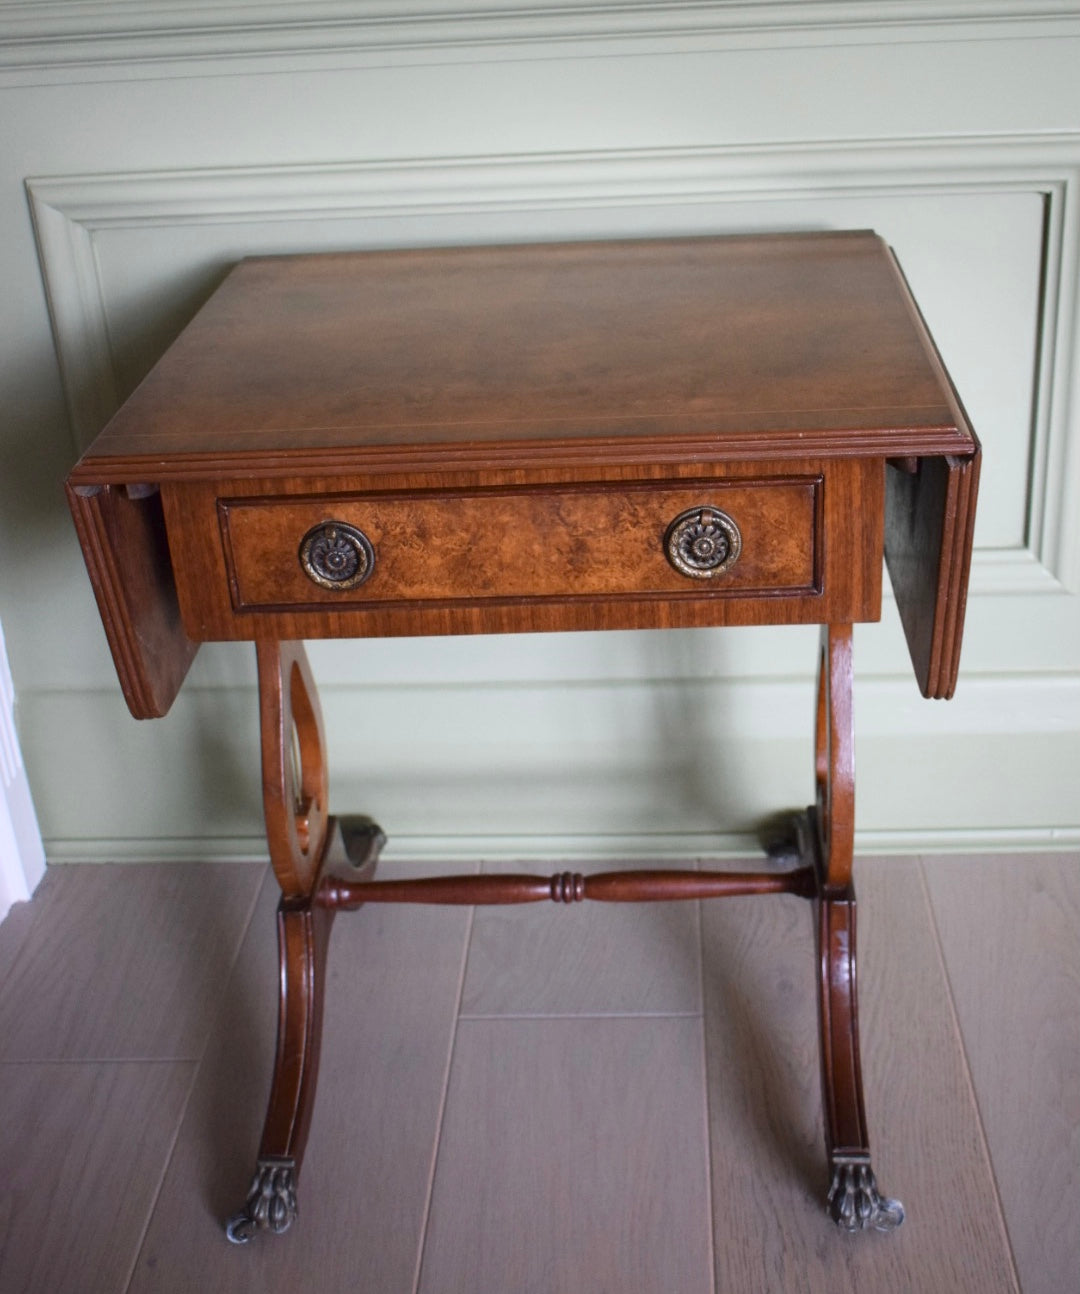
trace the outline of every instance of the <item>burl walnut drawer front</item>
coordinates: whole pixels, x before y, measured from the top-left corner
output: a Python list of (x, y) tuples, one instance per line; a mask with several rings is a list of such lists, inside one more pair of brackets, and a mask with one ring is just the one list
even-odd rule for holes
[(401, 603), (655, 595), (665, 597), (807, 595), (820, 589), (820, 477), (787, 477), (734, 483), (692, 482), (669, 488), (646, 485), (541, 487), (437, 493), (220, 499), (218, 509), (233, 606), (239, 611)]

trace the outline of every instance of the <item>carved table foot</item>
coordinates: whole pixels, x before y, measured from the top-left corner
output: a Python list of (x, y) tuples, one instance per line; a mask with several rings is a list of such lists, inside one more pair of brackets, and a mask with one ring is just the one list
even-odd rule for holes
[(827, 1198), (827, 1207), (830, 1215), (839, 1227), (850, 1232), (871, 1229), (888, 1232), (897, 1229), (904, 1221), (905, 1211), (900, 1201), (885, 1197), (879, 1192), (869, 1158), (865, 1156), (834, 1156), (832, 1163), (833, 1175)]
[(228, 1240), (235, 1244), (246, 1244), (262, 1230), (278, 1234), (285, 1232), (297, 1216), (296, 1175), (294, 1161), (287, 1159), (260, 1159), (257, 1163), (255, 1175), (243, 1208), (227, 1221), (225, 1229)]

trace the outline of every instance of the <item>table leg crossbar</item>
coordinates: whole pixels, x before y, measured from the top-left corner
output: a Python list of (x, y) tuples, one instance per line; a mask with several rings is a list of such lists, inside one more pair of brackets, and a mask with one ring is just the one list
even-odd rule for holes
[(566, 904), (587, 900), (610, 902), (645, 902), (702, 899), (772, 893), (794, 893), (810, 898), (818, 888), (813, 867), (801, 867), (785, 872), (706, 872), (675, 870), (618, 871), (590, 874), (563, 872), (550, 876), (519, 874), (459, 875), (455, 876), (359, 882), (330, 877), (317, 891), (316, 903), (336, 911), (357, 909), (365, 903), (394, 903), (484, 905), (520, 904), (547, 901)]

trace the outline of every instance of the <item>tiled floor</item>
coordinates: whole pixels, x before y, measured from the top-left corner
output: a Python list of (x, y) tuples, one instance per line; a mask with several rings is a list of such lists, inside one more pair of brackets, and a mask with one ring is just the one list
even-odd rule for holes
[(16, 906), (0, 930), (0, 1294), (317, 1290), (405, 1294), (664, 1294), (820, 1291), (1077, 1293), (1080, 1280), (1080, 856), (1075, 855), (871, 860), (860, 863), (860, 987), (867, 1101), (881, 1186), (904, 1200), (909, 1218), (898, 1234), (845, 1237), (825, 1219), (810, 905), (776, 896), (685, 904), (464, 909), (372, 906), (338, 920), (333, 939), (319, 1092), (294, 1229), (240, 1249), (226, 1243), (219, 1224), (244, 1195), (261, 1125), (275, 1034), (274, 883), (261, 865), (67, 866), (51, 869), (33, 904)]

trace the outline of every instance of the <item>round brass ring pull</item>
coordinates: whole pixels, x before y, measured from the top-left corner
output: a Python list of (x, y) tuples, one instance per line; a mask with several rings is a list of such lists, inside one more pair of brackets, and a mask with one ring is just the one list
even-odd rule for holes
[(345, 591), (359, 586), (371, 575), (375, 562), (374, 550), (368, 538), (357, 528), (346, 523), (332, 520), (319, 524), (308, 531), (301, 541), (298, 557), (305, 574), (317, 585), (335, 591)]
[(713, 578), (731, 567), (737, 560), (741, 551), (742, 541), (738, 527), (728, 515), (713, 506), (702, 505), (683, 512), (672, 521), (665, 535), (665, 549), (668, 560), (681, 574), (698, 579)]

